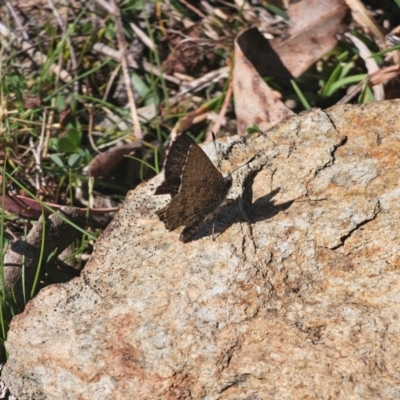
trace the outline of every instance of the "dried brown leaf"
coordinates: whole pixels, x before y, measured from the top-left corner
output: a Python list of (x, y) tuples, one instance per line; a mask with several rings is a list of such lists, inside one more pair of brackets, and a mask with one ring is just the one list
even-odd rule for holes
[[(235, 42), (235, 62), (233, 74), (233, 89), (235, 101), (235, 109), (237, 121), (237, 130), (239, 135), (245, 135), (248, 127), (254, 125), (258, 126), (261, 130), (266, 130), (280, 121), (285, 117), (293, 114), (280, 100), (278, 96), (262, 79), (254, 64), (259, 65), (257, 55), (262, 59), (265, 48), (271, 48), (266, 40), (255, 27), (244, 32), (238, 36)], [(249, 61), (248, 56), (249, 54), (252, 62)]]
[(134, 142), (117, 147), (112, 148), (96, 156), (91, 162), (88, 167), (88, 175), (94, 177), (103, 177), (107, 175), (124, 157), (124, 156), (129, 154), (133, 151), (138, 149), (143, 145), (139, 140)]
[(23, 97), (24, 107), (27, 109), (32, 109), (39, 108), (42, 104), (41, 98), (35, 95), (25, 94)]
[[(40, 217), (42, 213), (49, 214), (48, 210), (44, 208), (43, 209), (38, 201), (21, 195), (16, 195), (6, 194), (4, 201), (4, 210), (13, 213), (17, 214), (24, 218), (31, 218), (36, 219)], [(61, 206), (53, 204), (45, 203), (55, 210), (61, 208)], [(1, 195), (0, 197), (0, 201), (3, 201)]]
[[(317, 0), (304, 0), (291, 6), (287, 12), (290, 18), (289, 27), (286, 37), (282, 40), (281, 38), (271, 41), (272, 49), (267, 53), (265, 53), (263, 58), (265, 63), (263, 76), (267, 75), (274, 76), (279, 76), (287, 78), (298, 77), (325, 54), (336, 45), (337, 40), (336, 35), (344, 32), (347, 26), (344, 20), (348, 12), (348, 8), (344, 0), (321, 1)], [(276, 64), (269, 60), (275, 60), (277, 56), (280, 62)], [(282, 63), (286, 69), (281, 68)]]

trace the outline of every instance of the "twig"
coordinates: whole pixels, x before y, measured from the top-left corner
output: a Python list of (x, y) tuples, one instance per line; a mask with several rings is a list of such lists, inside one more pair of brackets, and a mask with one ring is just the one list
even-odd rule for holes
[[(379, 85), (388, 81), (394, 78), (400, 74), (400, 64), (394, 64), (396, 65), (389, 66), (381, 69), (375, 72), (368, 76), (369, 81), (371, 86)], [(346, 104), (360, 92), (365, 83), (366, 82), (361, 82), (349, 89), (347, 93), (341, 100), (336, 103), (336, 105), (341, 104)]]
[(396, 77), (400, 74), (400, 64), (396, 64), (391, 66), (390, 66), (380, 69), (379, 71), (375, 72), (369, 76), (370, 81), (372, 85), (376, 85), (387, 81)]
[(103, 0), (97, 0), (97, 2), (111, 14), (114, 16), (119, 48), (121, 56), (120, 62), (121, 62), (122, 71), (125, 82), (127, 93), (129, 105), (130, 106), (132, 122), (134, 130), (134, 136), (139, 140), (143, 140), (143, 135), (141, 129), (139, 118), (137, 114), (136, 106), (134, 98), (133, 89), (128, 70), (129, 64), (127, 60), (126, 53), (126, 43), (123, 31), (121, 14), (115, 0), (110, 0), (112, 3), (108, 3)]
[(111, 4), (110, 4), (103, 0), (97, 0), (97, 3), (101, 5), (107, 12), (113, 15), (114, 15), (116, 6), (115, 3)]
[(19, 18), (12, 5), (9, 1), (5, 3), (15, 21), (21, 33), (25, 40), (29, 40), (29, 37)]
[[(58, 11), (54, 5), (52, 0), (47, 0), (50, 7), (51, 8), (56, 19), (58, 24), (63, 31), (64, 36), (65, 34), (66, 41), (69, 47), (69, 51), (71, 56), (71, 60), (72, 66), (74, 71), (77, 71), (78, 66), (77, 64), (75, 52), (72, 43), (68, 34), (68, 30), (65, 25)], [(79, 83), (80, 82), (76, 81), (73, 84), (73, 91), (77, 96), (79, 92)], [(60, 60), (62, 60), (62, 57), (60, 57)]]
[(98, 148), (93, 139), (93, 108), (91, 103), (87, 108), (88, 112), (89, 121), (88, 126), (88, 135), (89, 141), (93, 149), (99, 154), (102, 152), (98, 149)]
[(120, 70), (121, 66), (120, 63), (114, 70), (111, 75), (106, 87), (103, 97), (103, 101), (106, 101), (108, 97), (108, 95), (111, 89), (112, 85)]
[(205, 120), (209, 113), (209, 109), (203, 105), (191, 112), (177, 122), (171, 131), (171, 139), (174, 139), (178, 133), (182, 132), (188, 129), (193, 125)]
[[(127, 56), (128, 67), (135, 69), (142, 69), (147, 72), (151, 73), (157, 76), (162, 76), (165, 80), (177, 85), (181, 85), (181, 80), (172, 76), (163, 73), (156, 67), (149, 63), (144, 60), (141, 60), (140, 66), (129, 53)], [(102, 43), (95, 43), (93, 46), (93, 50), (105, 55), (111, 58), (116, 61), (121, 62), (121, 52), (113, 49), (107, 46)]]
[(207, 15), (203, 13), (195, 7), (189, 3), (185, 0), (180, 0), (181, 4), (182, 3), (188, 8), (197, 14), (202, 18), (207, 18)]
[[(50, 7), (51, 8), (54, 15), (58, 24), (63, 31), (63, 32), (66, 36), (67, 33), (67, 29), (58, 11), (54, 5), (52, 0), (47, 0)], [(66, 40), (69, 46), (69, 50), (71, 55), (71, 61), (73, 69), (75, 70), (77, 69), (77, 65), (75, 53), (72, 43), (69, 37), (67, 35)]]
[(134, 130), (134, 135), (138, 140), (142, 140), (143, 136), (137, 111), (134, 96), (132, 83), (129, 75), (127, 58), (126, 55), (126, 49), (127, 47), (123, 30), (122, 24), (122, 20), (119, 8), (118, 8), (115, 0), (111, 0), (114, 7), (114, 13), (118, 43), (121, 54), (121, 61), (122, 71), (125, 82), (131, 114), (132, 122)]
[[(384, 49), (388, 47), (385, 41), (385, 37), (381, 27), (371, 18), (364, 4), (359, 0), (345, 0), (346, 4), (350, 8), (353, 17), (355, 21), (363, 27), (366, 31), (371, 33), (380, 49)], [(398, 51), (391, 52), (391, 56), (397, 65), (400, 61), (400, 55)]]
[(350, 87), (347, 91), (346, 95), (341, 99), (337, 102), (334, 104), (338, 105), (342, 104), (346, 104), (350, 101), (356, 96), (360, 93), (365, 83), (365, 82), (362, 81), (357, 84)]
[(225, 98), (223, 104), (216, 120), (211, 130), (212, 131), (208, 133), (206, 137), (206, 141), (209, 141), (213, 139), (212, 134), (213, 131), (217, 137), (220, 129), (222, 121), (225, 115), (232, 96), (233, 90), (232, 75), (229, 80), (229, 83)]
[[(43, 156), (47, 157), (48, 146), (50, 142), (51, 134), (51, 128), (54, 118), (54, 113), (56, 101), (55, 96), (51, 100), (51, 106), (49, 114), (46, 135), (45, 143), (46, 145), (43, 152)], [(66, 34), (66, 30), (62, 20), (57, 10), (51, 0), (48, 0), (49, 5), (52, 10), (59, 25), (63, 31), (64, 35)], [(73, 67), (76, 71), (76, 62), (72, 45), (72, 44), (67, 36), (67, 42), (71, 50), (71, 59)], [(79, 89), (79, 84), (77, 81), (73, 83), (73, 92), (78, 95)], [(62, 67), (63, 55), (61, 51), (58, 56), (58, 65)], [(55, 87), (58, 88), (59, 86), (59, 80), (60, 78), (58, 74), (55, 77)]]
[(201, 90), (203, 88), (208, 86), (210, 82), (214, 82), (229, 77), (230, 67), (226, 66), (221, 68), (217, 70), (212, 71), (189, 83), (183, 86), (180, 90), (178, 94), (182, 95), (189, 92)]
[(381, 29), (372, 19), (368, 14), (367, 10), (360, 0), (345, 0), (346, 4), (350, 8), (353, 17), (355, 21), (372, 34), (376, 41), (379, 47), (382, 49), (386, 48), (384, 35)]
[(144, 33), (137, 25), (132, 22), (130, 22), (130, 25), (132, 29), (143, 43), (151, 50), (154, 51), (156, 51), (155, 45), (149, 37), (149, 36)]
[(29, 141), (31, 150), (33, 154), (35, 161), (35, 165), (36, 175), (35, 184), (37, 192), (40, 192), (41, 187), (45, 185), (45, 183), (42, 178), (42, 172), (41, 163), (43, 144), (44, 140), (44, 136), (46, 129), (46, 110), (43, 113), (43, 120), (41, 134), (39, 142), (36, 147), (36, 150), (33, 140), (31, 136)]

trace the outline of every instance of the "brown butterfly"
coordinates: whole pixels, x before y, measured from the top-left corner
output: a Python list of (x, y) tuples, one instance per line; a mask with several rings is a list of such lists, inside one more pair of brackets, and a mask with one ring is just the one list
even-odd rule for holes
[(224, 200), (232, 184), (231, 174), (224, 178), (199, 146), (186, 133), (180, 133), (170, 145), (164, 164), (164, 181), (156, 188), (155, 195), (171, 194), (171, 202), (165, 207), (156, 212), (168, 230), (174, 230), (181, 225), (185, 226), (179, 238), (183, 242), (188, 241), (193, 235), (207, 216), (215, 210)]

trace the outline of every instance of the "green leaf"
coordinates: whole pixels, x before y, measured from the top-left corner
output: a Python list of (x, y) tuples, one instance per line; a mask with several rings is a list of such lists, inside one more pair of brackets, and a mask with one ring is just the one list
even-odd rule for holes
[(151, 90), (151, 89), (145, 81), (137, 74), (132, 72), (131, 76), (131, 80), (132, 84), (136, 91), (144, 101), (145, 105), (152, 105), (157, 104), (159, 103), (159, 99), (156, 90)]
[(93, 33), (94, 31), (94, 27), (92, 22), (82, 22), (81, 25), (82, 33), (88, 35)]
[(145, 82), (138, 74), (134, 73), (132, 73), (130, 77), (131, 77), (131, 80), (132, 84), (136, 91), (140, 96), (140, 97), (144, 97), (149, 91), (149, 88)]
[(353, 62), (349, 62), (342, 65), (342, 69), (340, 75), (338, 79), (342, 79), (347, 76), (354, 67), (354, 63)]
[(77, 153), (73, 153), (68, 159), (68, 163), (69, 167), (74, 168), (79, 162), (81, 158), (79, 154)]
[(332, 72), (325, 85), (322, 91), (322, 95), (325, 97), (328, 97), (328, 95), (331, 85), (335, 82), (336, 82), (340, 75), (341, 70), (341, 66), (339, 63)]
[(57, 246), (48, 256), (46, 262), (47, 263), (49, 263), (56, 255), (58, 251), (58, 250)]
[(55, 164), (62, 168), (64, 168), (65, 167), (63, 162), (61, 158), (60, 158), (58, 154), (50, 154), (50, 157)]
[(60, 137), (57, 143), (57, 147), (60, 152), (67, 153), (73, 153), (79, 150), (75, 143), (74, 143), (67, 137)]
[(65, 95), (57, 95), (56, 98), (55, 105), (58, 110), (64, 110), (66, 107)]
[(349, 52), (348, 51), (344, 51), (344, 52), (337, 56), (338, 61), (342, 61), (347, 60), (348, 56), (349, 56)]
[(364, 103), (371, 102), (375, 101), (374, 95), (371, 89), (368, 84), (368, 82), (365, 82), (363, 89), (358, 99), (358, 103), (360, 104)]
[(252, 126), (247, 128), (247, 133), (250, 134), (261, 132), (262, 132), (260, 128), (254, 124)]
[(69, 128), (69, 125), (67, 125), (67, 131), (66, 136), (74, 145), (79, 146), (81, 142), (82, 133), (81, 130), (75, 127), (73, 127)]

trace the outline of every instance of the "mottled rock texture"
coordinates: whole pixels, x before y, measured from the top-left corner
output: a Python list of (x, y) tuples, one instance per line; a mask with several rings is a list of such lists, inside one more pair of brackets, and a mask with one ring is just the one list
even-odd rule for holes
[[(288, 119), (263, 135), (251, 135), (246, 142), (237, 136), (220, 143), (219, 148), (224, 156), (223, 169), (225, 174), (255, 156), (249, 164), (234, 172), (231, 197), (238, 200), (222, 207), (217, 219), (215, 241), (212, 236), (212, 220), (204, 224), (187, 245), (177, 240), (181, 230), (167, 232), (154, 213), (168, 201), (168, 196), (153, 196), (154, 189), (162, 180), (161, 175), (131, 192), (123, 208), (98, 242), (91, 260), (80, 277), (66, 284), (48, 287), (29, 303), (24, 313), (14, 318), (6, 345), (9, 357), (3, 373), (3, 380), (20, 399), (158, 399), (341, 399), (394, 398), (400, 396), (400, 152), (399, 100), (358, 106), (342, 106), (325, 111), (316, 110)], [(213, 154), (212, 144), (207, 149)]]

